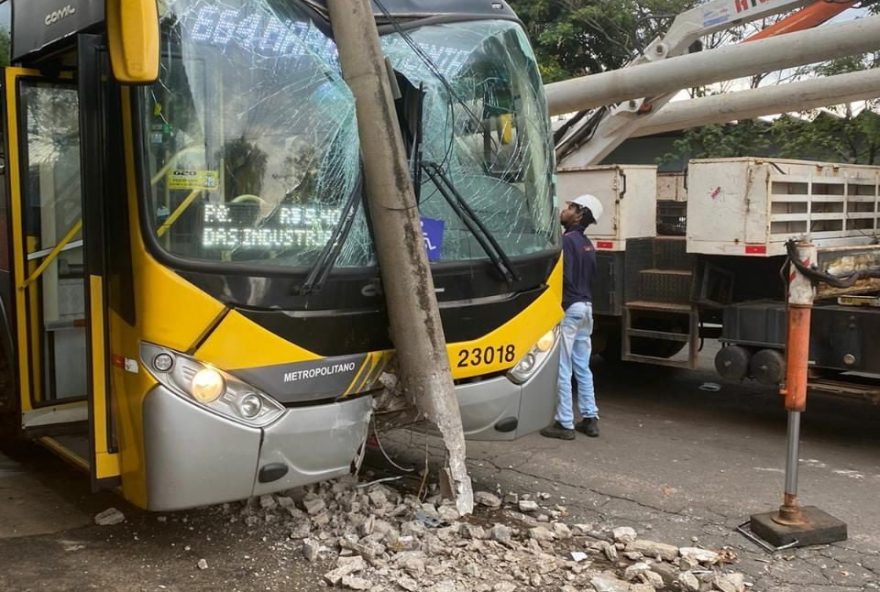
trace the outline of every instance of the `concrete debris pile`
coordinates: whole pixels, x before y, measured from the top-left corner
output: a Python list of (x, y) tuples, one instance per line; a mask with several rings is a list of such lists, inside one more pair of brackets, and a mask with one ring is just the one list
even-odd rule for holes
[(460, 517), (452, 502), (434, 496), (423, 502), (383, 484), (359, 484), (353, 479), (344, 479), (294, 491), (289, 495), (264, 496), (247, 504), (242, 512), (247, 523), (273, 522), (284, 527), (308, 561), (329, 567), (323, 577), (329, 588), (378, 592), (506, 592), (529, 591), (653, 592), (661, 590), (691, 592), (744, 592), (747, 586), (741, 573), (729, 573), (722, 567), (735, 559), (728, 553), (692, 547), (681, 548), (640, 538), (634, 529), (626, 527), (603, 531), (587, 524), (567, 524), (560, 520), (567, 514), (564, 506), (543, 507), (549, 496), (499, 496), (485, 491), (475, 492), (475, 515)]

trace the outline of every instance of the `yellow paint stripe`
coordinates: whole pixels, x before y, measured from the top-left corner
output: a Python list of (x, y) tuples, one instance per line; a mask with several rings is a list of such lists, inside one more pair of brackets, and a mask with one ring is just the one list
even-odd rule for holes
[(95, 473), (97, 479), (101, 479), (115, 477), (121, 475), (121, 461), (118, 453), (96, 453), (95, 464), (96, 462)]
[(95, 476), (99, 479), (120, 475), (118, 456), (110, 454), (108, 436), (109, 431), (108, 420), (108, 393), (106, 377), (107, 356), (105, 349), (105, 325), (103, 289), (103, 277), (96, 275), (90, 275), (90, 308), (91, 334), (92, 396), (92, 417), (94, 448), (96, 457)]
[(344, 397), (352, 393), (355, 386), (364, 370), (367, 366), (370, 360), (370, 354), (365, 356), (365, 357), (361, 365), (352, 380), (350, 384), (343, 394)]
[(380, 354), (374, 352), (369, 353), (370, 366), (369, 370), (365, 373), (360, 381), (356, 385), (352, 391), (353, 394), (362, 391), (364, 386), (376, 367), (378, 366), (380, 359)]
[(40, 264), (23, 283), (19, 286), (19, 290), (23, 290), (30, 286), (49, 266), (58, 256), (62, 251), (73, 239), (82, 228), (83, 222), (81, 218), (65, 235), (46, 256)]
[(49, 437), (42, 437), (37, 439), (41, 444), (68, 462), (85, 471), (89, 472), (89, 466), (88, 461), (63, 445), (53, 438)]
[(366, 378), (361, 386), (361, 391), (366, 389), (375, 382), (384, 370), (387, 365), (387, 360), (385, 354), (381, 352), (377, 352), (373, 354), (377, 357), (377, 362), (373, 372), (369, 375)]
[[(8, 137), (7, 153), (8, 162), (7, 171), (10, 185), (10, 221), (13, 243), (13, 276), (16, 287), (21, 286), (25, 279), (24, 260), (25, 249), (23, 236), (22, 215), (21, 166), (19, 148), (17, 89), (17, 79), (22, 76), (39, 76), (39, 71), (10, 67), (5, 69), (5, 89), (7, 112), (6, 126)], [(20, 402), (22, 412), (33, 410), (30, 393), (27, 314), (27, 299), (24, 291), (16, 290), (14, 296), (16, 304), (18, 359)]]

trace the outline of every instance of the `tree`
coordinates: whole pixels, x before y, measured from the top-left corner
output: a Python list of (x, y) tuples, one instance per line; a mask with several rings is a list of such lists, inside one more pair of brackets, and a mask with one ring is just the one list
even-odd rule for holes
[(666, 30), (675, 16), (697, 4), (695, 0), (510, 0), (511, 5), (523, 21), (536, 52), (545, 84), (546, 83), (618, 68), (630, 61), (655, 37)]
[(771, 123), (758, 120), (747, 120), (734, 124), (713, 124), (691, 129), (684, 133), (683, 137), (674, 141), (672, 151), (659, 159), (662, 163), (680, 160), (685, 162), (690, 159), (701, 158), (720, 158), (750, 156), (767, 156), (771, 155)]
[(776, 120), (772, 127), (773, 140), (778, 146), (778, 154), (783, 157), (874, 165), (880, 163), (880, 115), (871, 110), (863, 109), (855, 115), (850, 112), (843, 116), (827, 111), (821, 112), (811, 120), (785, 115)]
[[(634, 57), (655, 37), (664, 33), (676, 16), (699, 3), (694, 0), (508, 0), (524, 23), (534, 46), (545, 83), (622, 67)], [(682, 138), (675, 143), (675, 149), (661, 160), (752, 155), (874, 163), (880, 160), (880, 140), (878, 136), (878, 100), (862, 104), (840, 106), (824, 110), (783, 116), (773, 122), (745, 121), (734, 124), (712, 125), (687, 130)], [(760, 73), (749, 78), (745, 84), (753, 89), (763, 84), (788, 82), (811, 76), (825, 76), (880, 66), (878, 53), (847, 58), (813, 66), (806, 66), (774, 74)], [(778, 15), (764, 20), (714, 34), (702, 40), (704, 47), (710, 48), (739, 42), (787, 15)], [(728, 83), (689, 90), (692, 97), (725, 92), (732, 86)], [(866, 8), (873, 13), (880, 13), (880, 3), (874, 3)]]
[(10, 35), (8, 31), (0, 29), (0, 67), (4, 67), (10, 65)]

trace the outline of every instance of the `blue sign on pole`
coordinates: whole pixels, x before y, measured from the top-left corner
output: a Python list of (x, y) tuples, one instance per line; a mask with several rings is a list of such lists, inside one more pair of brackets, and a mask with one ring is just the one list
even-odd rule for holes
[(438, 220), (422, 217), (421, 222), (422, 233), (429, 261), (434, 262), (440, 261), (442, 256), (442, 247), (445, 224), (444, 220)]

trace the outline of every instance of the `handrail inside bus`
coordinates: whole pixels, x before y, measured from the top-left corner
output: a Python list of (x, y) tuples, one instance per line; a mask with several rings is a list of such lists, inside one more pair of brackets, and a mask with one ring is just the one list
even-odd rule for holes
[[(31, 252), (27, 254), (26, 259), (27, 261), (31, 261), (42, 258), (52, 252), (54, 247)], [(73, 241), (63, 247), (62, 252), (79, 248), (83, 246), (83, 239)]]
[(42, 275), (48, 267), (58, 256), (73, 239), (82, 228), (83, 223), (81, 218), (70, 229), (48, 254), (42, 262), (26, 280), (22, 284), (18, 289), (23, 290), (27, 288)]
[(174, 211), (156, 231), (157, 237), (162, 237), (199, 195), (203, 189), (197, 188), (192, 190), (188, 196), (182, 201)]

